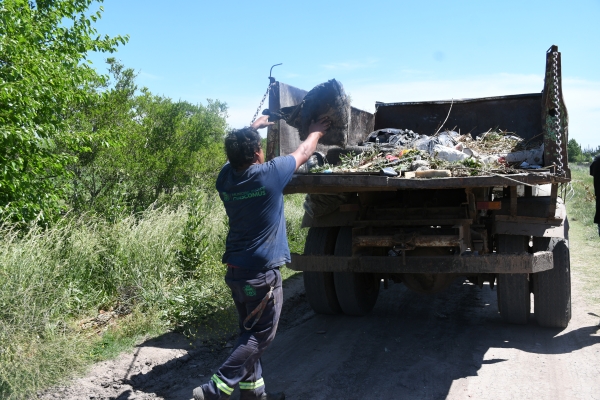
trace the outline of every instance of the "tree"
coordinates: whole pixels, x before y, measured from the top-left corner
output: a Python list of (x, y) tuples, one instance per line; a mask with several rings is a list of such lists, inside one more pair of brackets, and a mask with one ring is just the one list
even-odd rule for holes
[(571, 162), (579, 162), (582, 156), (582, 150), (580, 144), (574, 139), (570, 139), (568, 142), (567, 147), (568, 161)]
[(116, 189), (131, 211), (140, 211), (148, 207), (163, 193), (171, 194), (175, 189), (183, 189), (196, 178), (202, 178), (216, 170), (215, 162), (224, 161), (222, 143), (226, 127), (226, 104), (208, 99), (206, 105), (194, 104), (184, 101), (174, 101), (168, 98), (151, 94), (147, 89), (142, 89), (142, 93), (135, 100), (135, 120), (138, 128), (127, 133), (118, 148), (107, 149), (115, 163), (123, 173)]
[(95, 94), (93, 88), (101, 84), (103, 79), (85, 60), (89, 51), (113, 52), (119, 44), (125, 44), (128, 38), (119, 36), (113, 38), (98, 36), (93, 24), (101, 16), (102, 8), (94, 14), (89, 14), (89, 7), (97, 0), (40, 0), (33, 2), (22, 0), (0, 0), (0, 216), (19, 221), (31, 220), (35, 218), (48, 219), (57, 214), (61, 207), (64, 188), (60, 184), (61, 178), (68, 174), (67, 166), (77, 159), (72, 155), (84, 147), (85, 138), (79, 136), (80, 132), (70, 129), (68, 122), (73, 114)]
[(206, 105), (196, 105), (183, 101), (175, 102), (168, 98), (154, 95), (146, 88), (137, 91), (134, 71), (125, 67), (118, 61), (108, 58), (109, 72), (112, 79), (79, 113), (73, 115), (72, 126), (85, 132), (86, 142), (85, 150), (77, 154), (78, 162), (71, 166), (73, 172), (70, 197), (71, 205), (78, 211), (93, 210), (108, 217), (143, 210), (165, 193), (170, 194), (175, 190), (184, 188), (192, 183), (200, 185), (203, 179), (210, 182), (224, 161), (222, 142), (226, 127), (226, 104), (208, 99)]
[(113, 195), (112, 191), (116, 187), (126, 174), (119, 156), (119, 148), (125, 145), (128, 136), (133, 134), (139, 129), (135, 114), (135, 103), (137, 88), (135, 82), (136, 74), (132, 69), (126, 68), (119, 62), (113, 58), (108, 58), (109, 74), (111, 78), (95, 89), (86, 102), (71, 116), (70, 127), (79, 132), (79, 136), (83, 138), (85, 146), (78, 149), (73, 155), (77, 158), (77, 162), (69, 166), (71, 173), (65, 180), (70, 183), (68, 200), (70, 206), (79, 211), (84, 210), (94, 209), (98, 199), (108, 195)]

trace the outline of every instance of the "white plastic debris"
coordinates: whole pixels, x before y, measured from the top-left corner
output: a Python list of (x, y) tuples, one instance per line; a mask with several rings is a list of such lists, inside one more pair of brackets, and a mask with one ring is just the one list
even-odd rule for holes
[(446, 132), (437, 136), (437, 142), (442, 145), (448, 147), (453, 147), (457, 144), (455, 140)]
[(430, 136), (424, 135), (420, 137), (414, 142), (413, 143), (413, 147), (419, 150), (430, 152), (432, 147), (436, 144), (435, 143)]
[(486, 156), (482, 156), (479, 158), (481, 162), (485, 165), (499, 164), (499, 156), (497, 155), (488, 155)]
[(504, 137), (505, 139), (514, 140), (519, 142), (523, 140), (523, 139), (517, 136), (512, 135), (508, 135)]
[(435, 154), (438, 159), (440, 159), (451, 162), (455, 162), (462, 161), (470, 157), (462, 151), (459, 151), (453, 148), (443, 146), (438, 144), (434, 146), (432, 154)]
[(519, 151), (506, 154), (506, 162), (511, 163), (520, 163), (525, 162), (530, 165), (542, 165), (543, 161), (544, 146), (543, 145), (536, 149)]
[(470, 157), (477, 158), (479, 158), (479, 154), (475, 151), (467, 147), (464, 147), (462, 150), (462, 152), (466, 154)]
[(525, 161), (520, 164), (520, 168), (525, 169), (540, 169), (541, 167), (540, 165), (532, 164), (530, 164)]

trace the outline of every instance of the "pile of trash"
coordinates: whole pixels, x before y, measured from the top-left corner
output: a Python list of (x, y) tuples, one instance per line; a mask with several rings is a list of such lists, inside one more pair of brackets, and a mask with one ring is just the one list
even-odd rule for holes
[(407, 177), (475, 176), (488, 174), (492, 172), (505, 174), (514, 173), (521, 169), (541, 169), (543, 165), (543, 145), (531, 145), (513, 133), (495, 130), (490, 130), (474, 138), (469, 134), (462, 135), (455, 131), (445, 131), (431, 136), (419, 134), (409, 130), (387, 128), (370, 133), (362, 143), (352, 151), (340, 157), (340, 162), (336, 165), (330, 165), (325, 162), (314, 162), (310, 165), (309, 172), (329, 173), (377, 173), (387, 176), (398, 176), (403, 174)]

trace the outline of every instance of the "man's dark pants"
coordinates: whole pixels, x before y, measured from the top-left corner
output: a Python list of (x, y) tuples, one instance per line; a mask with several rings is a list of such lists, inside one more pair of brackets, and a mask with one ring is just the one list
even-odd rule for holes
[[(206, 400), (228, 399), (236, 384), (240, 384), (241, 400), (258, 398), (264, 393), (265, 387), (262, 378), (262, 369), (260, 357), (274, 338), (277, 329), (283, 301), (281, 273), (278, 268), (264, 271), (256, 271), (239, 268), (228, 267), (225, 279), (232, 292), (232, 296), (239, 315), (240, 336), (229, 357), (207, 384), (202, 386)], [(269, 299), (259, 320), (250, 330), (245, 329), (243, 325), (246, 317), (256, 308), (273, 287), (273, 296)], [(254, 316), (245, 326), (250, 327), (254, 321)]]
[(590, 166), (590, 174), (593, 178), (594, 189), (596, 198), (596, 213), (594, 219), (594, 223), (598, 224), (598, 231), (600, 236), (600, 155), (597, 155), (594, 160)]

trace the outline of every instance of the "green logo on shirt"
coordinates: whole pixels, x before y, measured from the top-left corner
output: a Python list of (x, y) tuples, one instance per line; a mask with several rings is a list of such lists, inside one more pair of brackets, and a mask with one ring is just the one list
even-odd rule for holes
[(248, 191), (238, 192), (233, 193), (221, 192), (222, 198), (224, 202), (243, 200), (258, 197), (266, 196), (266, 190), (264, 186), (259, 188)]
[(256, 296), (256, 289), (251, 286), (248, 283), (247, 285), (243, 287), (243, 289), (246, 295), (251, 297)]

